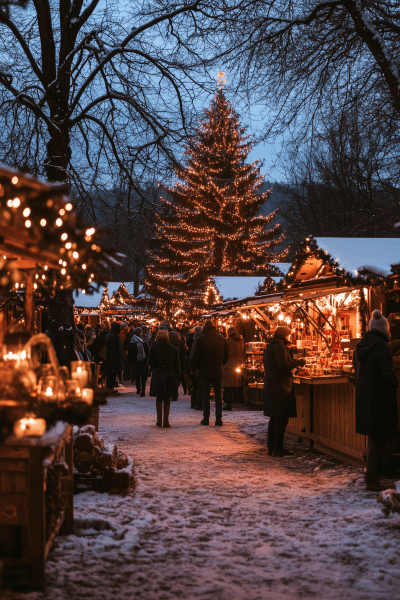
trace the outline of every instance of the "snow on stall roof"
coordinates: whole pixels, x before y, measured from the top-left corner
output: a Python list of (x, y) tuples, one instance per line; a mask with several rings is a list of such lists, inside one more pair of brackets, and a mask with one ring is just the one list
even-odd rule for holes
[(213, 278), (218, 291), (223, 300), (243, 298), (253, 296), (259, 287), (265, 281), (265, 276), (219, 276)]
[(101, 302), (104, 286), (99, 286), (99, 291), (95, 292), (91, 295), (82, 293), (82, 290), (75, 290), (74, 294), (75, 306), (78, 308), (95, 308), (99, 307)]
[[(75, 304), (76, 308), (96, 308), (100, 305), (104, 288), (104, 286), (100, 286), (98, 292), (95, 292), (91, 295), (87, 294), (83, 294), (81, 290), (75, 290), (74, 294)], [(133, 296), (134, 282), (108, 282), (108, 295), (111, 300), (114, 293), (117, 292), (121, 285), (124, 284), (131, 296)]]
[(391, 272), (391, 265), (400, 261), (400, 238), (350, 238), (328, 237), (317, 237), (315, 239), (319, 248), (324, 250), (334, 258), (339, 264), (339, 268), (343, 268), (347, 272), (355, 274), (363, 268), (370, 271), (375, 271), (388, 276)]

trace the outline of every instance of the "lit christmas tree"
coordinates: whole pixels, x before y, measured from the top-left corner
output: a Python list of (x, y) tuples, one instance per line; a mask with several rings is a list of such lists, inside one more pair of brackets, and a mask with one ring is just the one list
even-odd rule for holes
[(209, 293), (211, 278), (217, 275), (268, 275), (270, 269), (267, 263), (281, 261), (287, 252), (277, 252), (276, 248), (284, 239), (280, 225), (269, 226), (277, 211), (265, 216), (259, 216), (260, 209), (271, 192), (257, 193), (263, 181), (259, 167), (260, 160), (250, 164), (244, 163), (254, 145), (253, 139), (244, 136), (245, 128), (240, 126), (239, 118), (232, 105), (226, 98), (223, 91), (223, 73), (219, 73), (219, 88), (206, 112), (206, 116), (190, 141), (185, 154), (186, 164), (176, 170), (178, 181), (173, 188), (165, 188), (156, 222), (156, 233), (146, 278), (146, 291), (157, 300), (159, 313), (172, 316), (193, 311), (196, 307), (201, 311), (211, 304), (214, 295)]

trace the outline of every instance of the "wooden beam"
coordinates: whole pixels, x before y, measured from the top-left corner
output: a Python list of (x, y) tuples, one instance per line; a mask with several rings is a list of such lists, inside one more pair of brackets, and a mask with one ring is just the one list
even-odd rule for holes
[(33, 276), (33, 271), (29, 270), (26, 274), (25, 302), (24, 308), (25, 312), (25, 327), (32, 333), (34, 333), (34, 318), (35, 306), (34, 299)]
[(268, 324), (274, 329), (276, 328), (276, 324), (268, 317), (265, 314), (259, 307), (255, 307), (255, 309)]
[(261, 323), (258, 320), (254, 315), (249, 312), (249, 315), (252, 320), (262, 329), (266, 332), (268, 333), (269, 330)]

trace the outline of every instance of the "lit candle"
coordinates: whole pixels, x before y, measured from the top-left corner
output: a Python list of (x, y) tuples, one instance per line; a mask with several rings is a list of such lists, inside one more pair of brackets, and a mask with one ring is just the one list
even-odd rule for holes
[(30, 417), (21, 419), (15, 422), (14, 427), (14, 434), (18, 437), (26, 437), (33, 436), (40, 437), (45, 433), (46, 429), (46, 420), (39, 418), (34, 418)]
[(85, 401), (88, 405), (92, 405), (93, 401), (93, 397), (94, 393), (92, 389), (88, 388), (83, 388), (82, 391), (82, 396), (81, 394), (82, 401)]

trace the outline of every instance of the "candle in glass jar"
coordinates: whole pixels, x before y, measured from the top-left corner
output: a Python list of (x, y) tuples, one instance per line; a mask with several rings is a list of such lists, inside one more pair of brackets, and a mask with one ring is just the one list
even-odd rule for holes
[(88, 374), (86, 370), (85, 370), (80, 366), (78, 366), (75, 371), (71, 374), (72, 378), (78, 381), (80, 387), (83, 388), (87, 385), (88, 381)]
[(40, 437), (45, 433), (46, 429), (46, 422), (43, 418), (39, 418), (27, 417), (19, 420), (15, 422), (13, 430), (15, 435), (18, 437), (27, 437), (31, 436)]
[(81, 397), (82, 401), (86, 402), (88, 405), (92, 405), (93, 401), (93, 390), (89, 388), (83, 388), (82, 391)]

